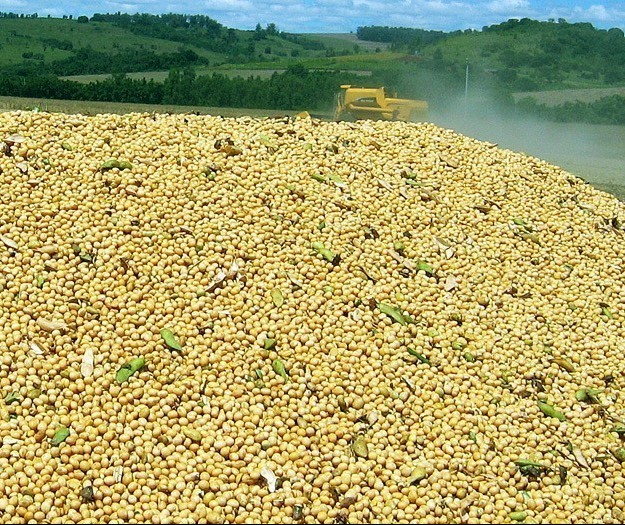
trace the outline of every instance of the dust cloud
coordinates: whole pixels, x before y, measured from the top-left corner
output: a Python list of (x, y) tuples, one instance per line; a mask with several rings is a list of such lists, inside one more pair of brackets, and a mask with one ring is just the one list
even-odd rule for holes
[(488, 90), (483, 90), (478, 93), (457, 96), (433, 107), (429, 117), (430, 121), (442, 127), (448, 128), (477, 139), (496, 143), (501, 147), (545, 160), (593, 184), (625, 185), (625, 126), (594, 125), (575, 123), (558, 123), (538, 120), (504, 108)]

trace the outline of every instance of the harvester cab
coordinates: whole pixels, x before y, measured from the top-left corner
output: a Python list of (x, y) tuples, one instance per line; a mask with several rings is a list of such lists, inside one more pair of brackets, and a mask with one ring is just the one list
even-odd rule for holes
[(424, 120), (427, 116), (428, 105), (427, 101), (397, 98), (387, 96), (385, 87), (368, 88), (353, 87), (349, 85), (341, 85), (341, 91), (336, 95), (334, 120), (357, 119), (388, 120), (393, 121), (415, 121)]

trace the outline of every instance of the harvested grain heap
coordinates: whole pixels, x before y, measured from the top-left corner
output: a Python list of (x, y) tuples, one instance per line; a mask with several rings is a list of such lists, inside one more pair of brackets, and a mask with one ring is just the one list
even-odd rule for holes
[(544, 162), (426, 124), (388, 123), (324, 123), (307, 118), (261, 119), (147, 114), (83, 116), (17, 112), (0, 115), (0, 300), (0, 438), (0, 522), (100, 523), (295, 522), (619, 522), (625, 517), (623, 373), (625, 290), (623, 283), (623, 205), (613, 197)]

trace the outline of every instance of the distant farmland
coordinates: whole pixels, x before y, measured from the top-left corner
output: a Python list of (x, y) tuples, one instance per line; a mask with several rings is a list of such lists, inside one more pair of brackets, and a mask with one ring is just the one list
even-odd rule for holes
[[(222, 70), (197, 68), (195, 71), (197, 75), (209, 75), (215, 73), (230, 77), (235, 77), (239, 76), (245, 78), (254, 77), (269, 78), (275, 72), (280, 73), (286, 71), (283, 69), (253, 69), (248, 70), (242, 69), (224, 69)], [(153, 80), (156, 82), (162, 82), (168, 77), (169, 71), (147, 71), (143, 72), (136, 72), (126, 73), (126, 77), (136, 80), (144, 79), (148, 81)], [(111, 74), (93, 74), (89, 75), (77, 75), (58, 77), (63, 80), (67, 80), (82, 83), (87, 83), (103, 81), (111, 77)]]
[[(275, 73), (284, 73), (286, 69), (207, 69), (197, 68), (195, 71), (198, 76), (203, 75), (210, 75), (214, 73), (226, 76), (231, 78), (236, 77), (248, 78), (251, 77), (259, 77), (263, 79), (269, 78)], [(148, 71), (144, 72), (134, 72), (125, 74), (127, 77), (136, 80), (144, 79), (148, 81), (162, 82), (168, 77), (169, 71)], [(90, 75), (77, 75), (58, 77), (63, 80), (67, 80), (82, 83), (87, 83), (103, 81), (111, 77), (111, 74), (94, 74)], [(371, 76), (372, 72), (369, 70), (345, 70), (346, 72), (362, 76)]]
[(613, 88), (568, 89), (548, 91), (522, 92), (513, 93), (513, 99), (516, 102), (525, 98), (533, 98), (539, 104), (543, 104), (549, 106), (555, 106), (563, 104), (567, 102), (576, 102), (576, 101), (588, 103), (593, 102), (601, 98), (614, 95), (620, 95), (625, 97), (625, 87), (617, 87)]

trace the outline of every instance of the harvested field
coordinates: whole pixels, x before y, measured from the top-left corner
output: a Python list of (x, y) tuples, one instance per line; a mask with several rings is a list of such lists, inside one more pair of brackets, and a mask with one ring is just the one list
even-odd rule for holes
[(195, 113), (233, 117), (244, 115), (256, 117), (279, 116), (293, 114), (293, 111), (264, 109), (234, 108), (199, 106), (167, 105), (159, 105), (135, 103), (124, 103), (93, 101), (65, 100), (61, 99), (43, 99), (20, 97), (6, 97), (0, 96), (0, 112), (28, 109), (31, 110), (35, 109), (50, 112), (60, 112), (70, 114), (79, 113), (87, 115), (93, 115), (105, 113), (124, 114), (139, 112), (146, 113), (150, 112), (167, 113)]
[(459, 523), (608, 523), (623, 522), (625, 435), (623, 352), (625, 348), (624, 204), (553, 165), (429, 124), (375, 122), (335, 123), (306, 118), (235, 118), (137, 113), (88, 116), (18, 111), (0, 113), (0, 332), (0, 523)]
[(617, 95), (625, 97), (625, 87), (616, 87), (614, 88), (599, 88), (577, 89), (565, 89), (546, 91), (522, 92), (513, 93), (513, 98), (516, 103), (525, 98), (533, 98), (539, 104), (544, 104), (548, 106), (557, 106), (568, 102), (571, 103), (577, 102), (592, 103), (604, 97)]

